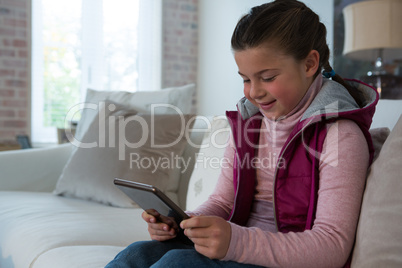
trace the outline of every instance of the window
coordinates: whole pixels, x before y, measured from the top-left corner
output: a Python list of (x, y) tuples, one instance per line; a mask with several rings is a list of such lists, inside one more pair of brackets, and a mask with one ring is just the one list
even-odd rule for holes
[(66, 127), (65, 117), (68, 111), (84, 100), (87, 87), (99, 90), (115, 90), (136, 91), (140, 88), (144, 90), (156, 90), (160, 88), (161, 44), (161, 0), (71, 0), (65, 1), (43, 0), (33, 0), (32, 50), (32, 140), (37, 143), (48, 142), (56, 142), (57, 138), (56, 128)]

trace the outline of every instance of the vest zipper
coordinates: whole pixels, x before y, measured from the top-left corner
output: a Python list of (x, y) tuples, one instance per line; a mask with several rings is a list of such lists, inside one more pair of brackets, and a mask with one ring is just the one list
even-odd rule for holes
[[(276, 211), (275, 198), (275, 186), (277, 178), (278, 166), (276, 166), (275, 169), (273, 184), (273, 189), (272, 193), (273, 203), (274, 221), (277, 232), (279, 232), (279, 228), (278, 227)], [(298, 131), (286, 145), (282, 151), (278, 158), (278, 162), (280, 158), (281, 159), (284, 153), (292, 142), (298, 137), (300, 133), (302, 133), (305, 128), (309, 126), (312, 120), (310, 122), (305, 125), (302, 129)]]
[[(240, 185), (239, 181), (240, 177), (239, 167), (239, 163), (235, 163), (237, 164), (237, 171), (238, 169), (237, 175), (237, 179), (236, 192), (234, 200), (233, 206), (230, 217), (228, 221), (231, 221), (233, 217), (235, 210), (237, 199), (239, 191), (239, 183)], [(235, 152), (236, 156), (236, 160), (238, 155), (237, 149), (237, 147)]]

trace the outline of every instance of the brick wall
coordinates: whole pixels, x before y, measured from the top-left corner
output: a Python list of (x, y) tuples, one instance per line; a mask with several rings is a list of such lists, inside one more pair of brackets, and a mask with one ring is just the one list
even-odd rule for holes
[[(183, 85), (189, 83), (195, 83), (197, 79), (198, 30), (198, 0), (163, 0), (163, 48), (162, 53), (163, 57), (162, 70), (162, 88)], [(194, 107), (196, 106), (196, 96), (192, 99)]]
[[(0, 0), (0, 142), (6, 140), (14, 140), (16, 134), (30, 134), (30, 128), (30, 36), (31, 0)], [(178, 86), (193, 82), (196, 83), (197, 69), (198, 29), (198, 0), (163, 0), (163, 56), (162, 87)], [(195, 95), (192, 101), (195, 107)]]
[(0, 0), (0, 142), (12, 140), (15, 141), (15, 135), (20, 134), (30, 134), (30, 33), (30, 0)]

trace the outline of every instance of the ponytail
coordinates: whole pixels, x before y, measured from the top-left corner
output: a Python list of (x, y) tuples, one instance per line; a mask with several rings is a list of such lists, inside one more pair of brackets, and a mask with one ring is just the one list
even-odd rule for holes
[(340, 75), (336, 74), (332, 67), (331, 66), (328, 61), (323, 65), (323, 69), (322, 74), (327, 78), (331, 78), (332, 80), (337, 82), (347, 89), (349, 93), (354, 99), (359, 106), (360, 107), (362, 107), (366, 104), (362, 102), (364, 99), (361, 92), (357, 89), (353, 87), (343, 79)]

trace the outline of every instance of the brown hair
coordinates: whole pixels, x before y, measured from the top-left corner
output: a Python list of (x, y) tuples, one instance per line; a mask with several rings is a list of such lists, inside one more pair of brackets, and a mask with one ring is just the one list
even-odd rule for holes
[[(330, 51), (326, 42), (326, 36), (327, 32), (324, 24), (320, 22), (319, 16), (303, 3), (295, 0), (278, 0), (258, 6), (253, 7), (248, 14), (244, 15), (238, 22), (232, 35), (231, 44), (233, 51), (239, 51), (257, 47), (268, 42), (272, 42), (283, 50), (286, 54), (291, 55), (298, 61), (305, 59), (311, 50), (317, 50), (320, 56), (319, 67), (316, 76), (322, 71), (328, 74), (333, 70), (329, 62)], [(343, 85), (358, 102), (359, 98), (358, 93), (337, 74), (331, 77), (335, 81)]]

